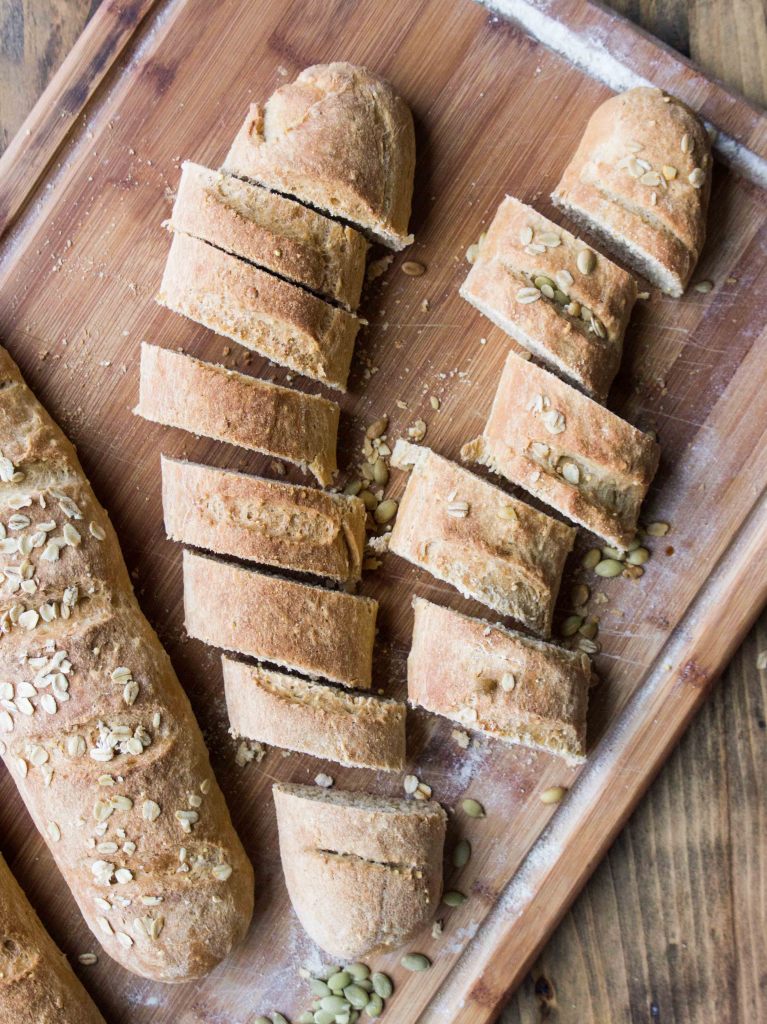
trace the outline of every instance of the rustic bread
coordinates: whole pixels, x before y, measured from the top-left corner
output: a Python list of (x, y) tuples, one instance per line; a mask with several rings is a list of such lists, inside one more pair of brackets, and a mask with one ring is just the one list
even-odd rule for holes
[(0, 735), (2, 755), (37, 826), (89, 924), (108, 953), (129, 970), (155, 980), (179, 982), (205, 975), (242, 939), (252, 916), (254, 874), (233, 828), (189, 702), (158, 639), (138, 607), (113, 528), (85, 478), (73, 448), (33, 396), (7, 354), (0, 349), (0, 499), (5, 510), (0, 547), (0, 632)]
[(591, 671), (588, 655), (570, 651), (476, 618), (472, 618), (417, 597), (413, 601), (415, 616), (412, 645), (408, 659), (408, 698), (410, 703), (507, 742), (552, 752), (573, 764), (583, 761), (586, 748), (586, 718)]
[(167, 224), (172, 230), (193, 236), (315, 292), (352, 310), (357, 309), (365, 275), (365, 261), (368, 244), (360, 233), (290, 199), (220, 172), (185, 161), (171, 217)]
[(169, 538), (196, 547), (280, 568), (323, 576), (345, 583), (359, 581), (365, 544), (365, 506), (359, 498), (201, 465), (162, 456), (162, 498), (166, 532)]
[(348, 692), (256, 665), (251, 665), (223, 656), (222, 661), (227, 708), (233, 735), (351, 766), (399, 772), (405, 767), (406, 724), (406, 706), (401, 702)]
[(0, 1020), (5, 1024), (105, 1024), (104, 1020), (64, 957), (48, 934), (0, 855)]
[(347, 686), (362, 689), (370, 689), (377, 602), (372, 599), (309, 585), (250, 570), (184, 550), (184, 600), (186, 628), (190, 636), (215, 646)]
[(400, 946), (433, 915), (438, 905), (442, 888), (442, 866), (446, 816), (439, 804), (431, 801), (409, 801), (301, 785), (278, 784), (273, 787), (282, 864), (289, 896), (300, 922), (311, 938), (331, 956), (352, 961), (375, 950)]
[(196, 359), (181, 353), (142, 343), (139, 403), (134, 412), (146, 419), (286, 460), (313, 474), (321, 485), (330, 485), (336, 472), (336, 445), (340, 411), (338, 405), (320, 396), (310, 395)]
[(603, 256), (596, 255), (583, 242), (510, 195), (505, 197), (478, 249), (476, 260), (459, 294), (535, 356), (600, 400), (605, 399), (620, 364), (624, 334), (637, 293), (635, 279)]
[(226, 171), (291, 196), (353, 224), (371, 238), (399, 251), (414, 240), (408, 233), (415, 163), (415, 138), (411, 111), (389, 84), (365, 68), (344, 62), (307, 67), (294, 81), (277, 89), (264, 106), (254, 102), (223, 163)]
[(484, 465), (624, 551), (635, 537), (640, 506), (658, 467), (660, 448), (653, 439), (549, 373), (510, 353), (507, 359), (483, 435), (462, 448), (462, 457)]
[(331, 305), (303, 289), (255, 267), (196, 238), (174, 233), (157, 302), (278, 363), (336, 389), (345, 390), (356, 336), (360, 322), (354, 315)]
[(681, 295), (689, 281), (704, 244), (712, 165), (710, 138), (698, 117), (685, 104), (653, 87), (637, 87), (613, 97), (598, 107), (589, 121), (577, 150), (552, 196), (553, 201), (578, 222), (601, 238), (612, 251), (663, 291), (672, 296)]
[(398, 440), (392, 458), (392, 466), (412, 469), (389, 542), (389, 550), (457, 588), (460, 592), (546, 636), (550, 635), (552, 617), (565, 560), (574, 543), (575, 531), (511, 496), (425, 447)]

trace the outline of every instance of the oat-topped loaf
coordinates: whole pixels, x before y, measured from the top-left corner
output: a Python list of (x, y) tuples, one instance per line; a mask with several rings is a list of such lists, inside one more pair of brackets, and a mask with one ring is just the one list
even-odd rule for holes
[(254, 102), (224, 161), (224, 170), (290, 196), (351, 223), (372, 238), (398, 251), (413, 242), (408, 232), (415, 163), (415, 140), (412, 116), (408, 106), (389, 84), (366, 68), (342, 62), (312, 66), (302, 71), (295, 81), (278, 88), (264, 105)]
[(73, 448), (33, 396), (7, 354), (0, 349), (0, 506), (3, 510), (0, 549), (0, 742), (4, 761), (87, 922), (108, 953), (130, 971), (163, 982), (184, 982), (208, 973), (246, 933), (253, 907), (253, 870), (236, 835), (190, 704), (158, 639), (138, 606), (113, 528), (85, 478)]
[(393, 449), (392, 466), (412, 469), (389, 542), (388, 549), (450, 584), (466, 595), (546, 636), (550, 635), (552, 617), (565, 560), (574, 543), (575, 530), (517, 500), (467, 470), (425, 448), (400, 440)]
[(417, 597), (413, 601), (415, 615), (412, 645), (408, 659), (408, 698), (411, 703), (502, 740), (551, 752), (574, 764), (583, 760), (586, 749), (586, 718), (591, 672), (589, 657), (582, 652), (570, 651), (476, 618), (472, 618)]
[(611, 98), (596, 109), (587, 125), (578, 148), (551, 197), (557, 205), (605, 241), (615, 253), (668, 295), (681, 296), (689, 281), (705, 241), (707, 208), (710, 194), (712, 162), (710, 140), (702, 122), (690, 108), (656, 88), (638, 87)]
[(325, 951), (335, 957), (351, 961), (377, 949), (399, 947), (436, 912), (441, 893), (446, 814), (438, 803), (431, 801), (409, 801), (301, 785), (278, 784), (273, 787), (283, 871), (292, 905), (305, 931)]
[(510, 352), (507, 359), (483, 435), (463, 447), (462, 457), (485, 465), (624, 551), (635, 537), (640, 506), (658, 467), (660, 449), (655, 440), (544, 370)]
[(600, 400), (604, 400), (620, 364), (624, 334), (637, 293), (634, 278), (603, 256), (597, 254), (582, 241), (511, 196), (505, 196), (486, 234), (480, 242), (474, 265), (460, 290), (462, 296), (535, 356)]

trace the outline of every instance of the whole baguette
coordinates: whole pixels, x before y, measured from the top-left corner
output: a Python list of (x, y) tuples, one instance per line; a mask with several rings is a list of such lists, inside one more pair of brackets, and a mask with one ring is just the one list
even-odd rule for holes
[(45, 929), (4, 861), (0, 855), (0, 1021), (4, 1024), (105, 1024), (104, 1020), (66, 960)]
[(6, 509), (0, 558), (4, 581), (0, 598), (0, 735), (4, 759), (35, 822), (92, 930), (109, 954), (129, 970), (158, 981), (180, 982), (205, 975), (244, 937), (253, 911), (253, 870), (236, 835), (191, 708), (168, 657), (137, 604), (113, 528), (87, 482), (71, 444), (38, 403), (8, 355), (0, 349), (0, 497)]

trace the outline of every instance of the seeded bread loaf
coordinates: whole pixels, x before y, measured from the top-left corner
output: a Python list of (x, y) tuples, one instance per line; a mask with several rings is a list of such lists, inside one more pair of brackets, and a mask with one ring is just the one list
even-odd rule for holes
[(537, 358), (570, 379), (598, 399), (604, 400), (620, 364), (624, 334), (637, 293), (635, 279), (603, 256), (594, 253), (584, 243), (512, 196), (505, 196), (485, 236), (479, 243), (477, 256), (460, 294)]
[(186, 627), (189, 635), (214, 646), (347, 686), (362, 689), (370, 689), (377, 602), (372, 599), (309, 585), (254, 571), (184, 550), (184, 602)]
[(549, 373), (509, 353), (483, 434), (462, 448), (463, 458), (481, 463), (624, 551), (634, 538), (641, 504), (658, 467), (660, 448), (653, 439)]
[(276, 274), (353, 310), (358, 306), (365, 273), (365, 259), (368, 246), (362, 234), (288, 198), (220, 172), (185, 161), (169, 225), (173, 231), (191, 235)]
[(32, 395), (8, 355), (0, 349), (0, 499), (6, 511), (0, 544), (0, 632), (0, 735), (2, 755), (37, 826), (89, 924), (108, 953), (129, 970), (155, 980), (180, 982), (205, 975), (242, 939), (252, 916), (254, 874), (233, 828), (189, 702), (158, 639), (139, 609), (113, 528), (87, 482), (73, 448)]
[(158, 298), (159, 303), (278, 363), (336, 389), (345, 390), (356, 336), (360, 322), (354, 315), (335, 307), (297, 286), (282, 280), (204, 242), (188, 235), (174, 234)]
[(413, 242), (408, 232), (415, 163), (415, 138), (411, 111), (390, 85), (367, 69), (343, 62), (313, 66), (302, 71), (295, 81), (277, 89), (264, 106), (254, 102), (224, 161), (225, 171), (283, 193), (357, 226), (368, 236), (398, 251)]
[(409, 801), (301, 785), (278, 784), (273, 787), (278, 827), (281, 859), (287, 887), (294, 910), (306, 932), (329, 955), (347, 960), (357, 959), (377, 949), (398, 947), (431, 917), (438, 906), (442, 888), (442, 866), (446, 816), (439, 804), (431, 801)]
[(405, 764), (405, 738), (406, 706), (401, 702), (348, 692), (262, 667), (251, 665), (223, 656), (222, 661), (227, 707), (233, 735), (351, 766), (401, 772)]
[(546, 636), (550, 635), (552, 617), (565, 560), (574, 543), (575, 531), (511, 496), (425, 447), (398, 440), (392, 458), (392, 466), (412, 469), (389, 542), (389, 550), (457, 588), (460, 592)]
[(173, 459), (162, 456), (162, 498), (166, 532), (169, 538), (196, 547), (280, 568), (323, 576), (345, 583), (359, 581), (365, 544), (365, 505), (358, 498), (216, 468)]
[(412, 645), (408, 659), (408, 699), (412, 704), (508, 742), (551, 752), (574, 764), (583, 761), (586, 748), (586, 718), (591, 672), (590, 661), (585, 653), (570, 651), (479, 619), (469, 617), (416, 597), (413, 602), (415, 615)]
[(321, 397), (286, 388), (173, 351), (142, 343), (139, 403), (134, 412), (148, 420), (233, 444), (290, 462), (313, 474), (321, 485), (330, 485), (336, 472), (336, 444), (340, 410), (337, 404)]
[(640, 86), (613, 97), (598, 107), (589, 121), (577, 150), (552, 196), (553, 201), (577, 221), (600, 237), (616, 254), (668, 295), (680, 296), (689, 281), (704, 244), (712, 165), (710, 139), (699, 118), (685, 104), (655, 88)]

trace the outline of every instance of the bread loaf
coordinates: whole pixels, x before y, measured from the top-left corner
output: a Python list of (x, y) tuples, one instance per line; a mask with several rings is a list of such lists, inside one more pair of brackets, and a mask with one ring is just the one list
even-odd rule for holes
[(224, 170), (288, 195), (359, 227), (369, 237), (399, 251), (413, 241), (408, 232), (415, 163), (415, 139), (411, 111), (389, 84), (365, 68), (346, 63), (333, 63), (308, 67), (292, 82), (277, 89), (264, 106), (254, 102), (224, 161)]
[(311, 938), (331, 956), (352, 961), (377, 949), (399, 947), (436, 912), (442, 889), (442, 861), (447, 816), (438, 803), (430, 801), (409, 801), (301, 785), (278, 784), (273, 787), (278, 826), (281, 860), (290, 899), (300, 922)]
[(73, 448), (33, 396), (7, 354), (0, 349), (0, 496), (4, 509), (0, 561), (3, 581), (0, 593), (0, 737), (4, 759), (37, 826), (89, 924), (107, 952), (129, 970), (162, 982), (183, 982), (209, 972), (244, 935), (252, 915), (254, 874), (233, 828), (189, 702), (158, 639), (138, 607), (113, 528), (85, 478)]
[(322, 485), (330, 484), (336, 472), (336, 444), (340, 410), (337, 404), (321, 397), (286, 388), (173, 351), (142, 343), (139, 403), (134, 412), (146, 419), (239, 446), (294, 463), (306, 472), (311, 472)]

